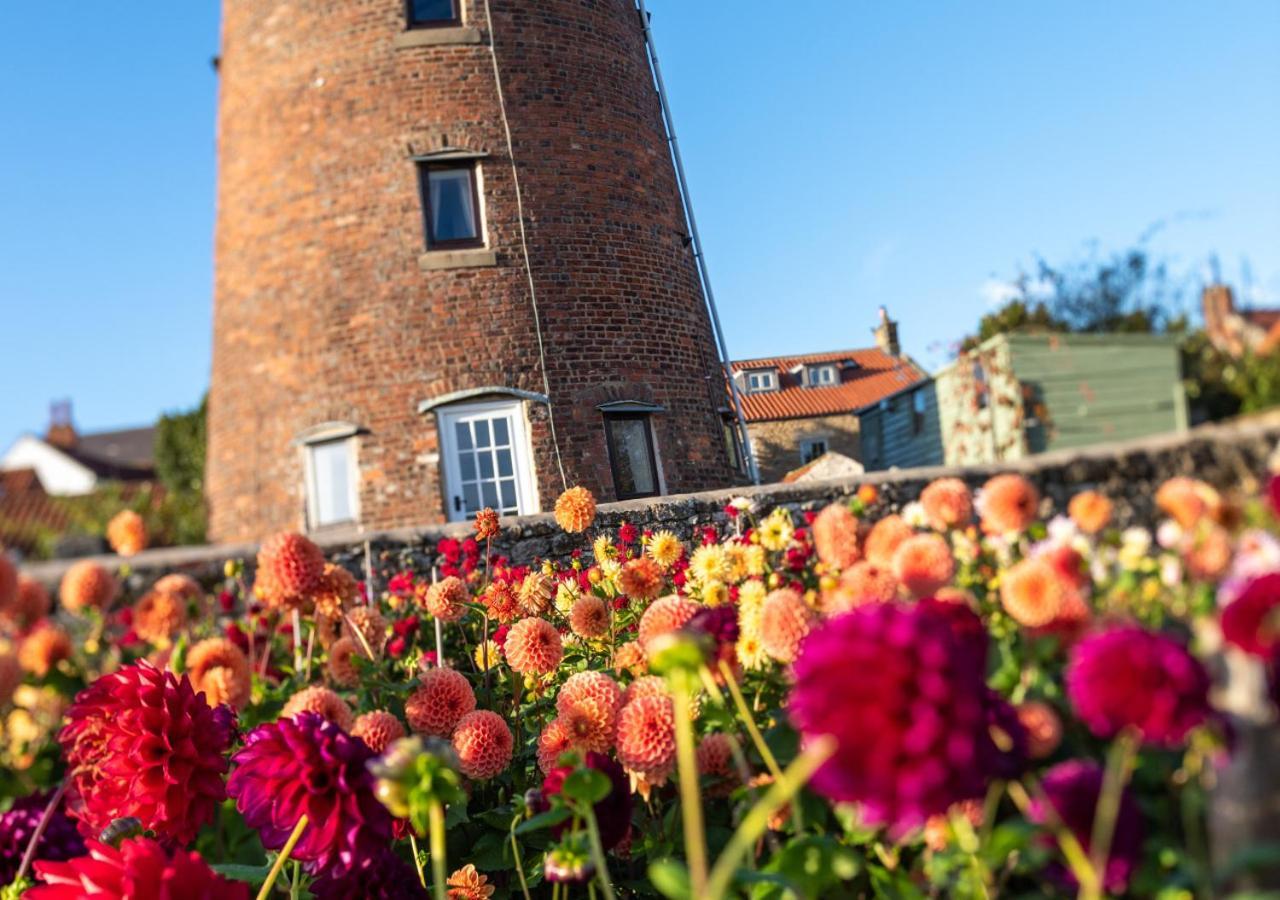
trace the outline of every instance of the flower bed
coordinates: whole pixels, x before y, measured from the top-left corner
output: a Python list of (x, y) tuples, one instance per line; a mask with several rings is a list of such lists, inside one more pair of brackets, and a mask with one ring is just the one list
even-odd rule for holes
[[(279, 534), (263, 543), (250, 585), (236, 560), (213, 585), (170, 574), (132, 595), (119, 571), (86, 562), (66, 572), (56, 599), (0, 561), (0, 704), (6, 725), (0, 761), (0, 882), (31, 897), (458, 897), (987, 896), (1218, 895), (1228, 874), (1211, 864), (1205, 831), (1206, 792), (1230, 753), (1232, 730), (1205, 662), (1224, 656), (1270, 673), (1279, 640), (1280, 554), (1271, 499), (1228, 496), (1187, 477), (1168, 480), (1153, 498), (1165, 517), (1155, 531), (1113, 528), (1112, 500), (1087, 490), (1055, 510), (1022, 475), (1001, 474), (974, 493), (959, 479), (938, 479), (900, 513), (888, 513), (872, 485), (812, 515), (736, 501), (688, 542), (665, 530), (598, 526), (592, 495), (574, 487), (556, 502), (556, 521), (579, 545), (563, 559), (516, 565), (490, 551), (501, 524), (490, 510), (477, 517), (472, 538), (443, 542), (432, 571), (378, 570), (366, 585), (301, 535)], [(122, 550), (137, 550), (146, 536), (121, 525)]]

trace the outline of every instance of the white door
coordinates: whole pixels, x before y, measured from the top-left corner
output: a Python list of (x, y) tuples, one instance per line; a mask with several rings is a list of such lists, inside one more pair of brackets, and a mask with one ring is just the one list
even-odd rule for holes
[(492, 507), (501, 515), (521, 515), (537, 512), (537, 497), (529, 437), (522, 401), (499, 401), (450, 407), (439, 410), (440, 438), (445, 477), (445, 496), (449, 521), (468, 520), (484, 507)]

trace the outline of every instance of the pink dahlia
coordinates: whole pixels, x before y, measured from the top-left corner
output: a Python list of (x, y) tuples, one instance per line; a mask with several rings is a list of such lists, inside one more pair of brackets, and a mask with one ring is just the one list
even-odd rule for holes
[(1180, 643), (1168, 637), (1133, 626), (1121, 626), (1089, 636), (1074, 647), (1066, 673), (1066, 691), (1078, 716), (1095, 735), (1108, 739), (1127, 727), (1136, 729), (1146, 743), (1173, 747), (1209, 716), (1208, 694), (1209, 678), (1205, 668)]
[(841, 570), (846, 569), (862, 557), (861, 537), (861, 526), (858, 520), (844, 503), (837, 502), (826, 507), (817, 515), (811, 526), (814, 546), (819, 558), (824, 564)]
[[(1095, 813), (1103, 780), (1103, 770), (1092, 761), (1070, 760), (1052, 767), (1043, 777), (1042, 784), (1045, 797), (1058, 818), (1080, 843), (1085, 853), (1089, 853)], [(1122, 893), (1139, 861), (1144, 837), (1142, 817), (1132, 793), (1127, 786), (1122, 793), (1103, 879), (1105, 889), (1111, 893)], [(1047, 823), (1050, 814), (1043, 801), (1038, 801), (1032, 811), (1032, 818), (1039, 823)], [(1064, 883), (1074, 887), (1077, 881), (1063, 865), (1055, 864), (1053, 874)]]
[[(600, 753), (592, 752), (586, 754), (583, 762), (587, 768), (600, 772), (610, 779), (610, 792), (592, 807), (598, 824), (602, 847), (607, 851), (621, 843), (629, 831), (633, 803), (626, 774), (622, 767), (612, 759)], [(541, 797), (535, 807), (541, 812), (550, 808), (550, 799), (561, 793), (565, 781), (575, 770), (573, 766), (555, 767), (546, 774), (541, 789)]]
[[(37, 793), (16, 800), (11, 808), (0, 816), (0, 884), (9, 884), (15, 876), (28, 845), (37, 828), (50, 799), (47, 793)], [(51, 817), (37, 845), (34, 860), (51, 862), (67, 860), (85, 853), (85, 844), (75, 825), (66, 814), (65, 805), (60, 804)]]
[(308, 863), (312, 871), (346, 870), (384, 850), (392, 835), (392, 818), (374, 794), (374, 779), (366, 764), (375, 756), (362, 740), (347, 735), (337, 726), (314, 713), (304, 712), (293, 718), (262, 725), (247, 734), (244, 747), (234, 757), (235, 766), (226, 787), (249, 826), (257, 830), (266, 849), (281, 850), (302, 815), (307, 814), (309, 821), (291, 855)]
[(625, 704), (619, 714), (616, 741), (619, 760), (628, 771), (638, 774), (651, 784), (662, 784), (674, 768), (676, 751), (674, 709), (671, 699), (666, 696), (649, 695), (636, 697)]
[(514, 746), (513, 735), (505, 720), (497, 713), (487, 710), (475, 710), (461, 719), (453, 733), (453, 744), (459, 759), (459, 768), (468, 778), (479, 781), (490, 779), (504, 771), (511, 762)]
[(791, 720), (807, 740), (829, 734), (837, 740), (836, 753), (814, 774), (813, 789), (835, 801), (859, 802), (871, 821), (885, 822), (898, 829), (922, 824), (929, 816), (945, 812), (952, 803), (982, 794), (992, 756), (983, 665), (974, 643), (959, 636), (948, 619), (930, 605), (871, 604), (827, 621), (813, 630), (802, 643), (793, 668), (795, 682), (787, 705)]
[(186, 900), (248, 900), (250, 893), (247, 883), (231, 881), (215, 873), (196, 852), (178, 851), (171, 853), (161, 844), (148, 838), (134, 838), (122, 842), (118, 849), (96, 841), (89, 842), (87, 855), (64, 862), (35, 862), (35, 872), (45, 882), (22, 895), (29, 900), (79, 900), (90, 897), (106, 900), (169, 900), (180, 897)]
[(462, 717), (475, 709), (476, 701), (472, 687), (466, 677), (454, 669), (435, 666), (420, 675), (419, 685), (409, 696), (405, 703), (405, 714), (410, 727), (417, 733), (446, 738), (450, 736)]
[(702, 608), (692, 601), (676, 595), (670, 595), (654, 601), (644, 612), (639, 623), (637, 639), (642, 649), (648, 651), (649, 643), (658, 636), (680, 629)]
[(575, 747), (604, 753), (612, 746), (617, 716), (621, 704), (622, 690), (612, 678), (602, 673), (591, 671), (584, 671), (570, 675), (556, 697), (556, 708), (559, 720), (568, 732)]
[(540, 675), (552, 672), (559, 664), (563, 657), (563, 645), (560, 635), (552, 624), (543, 619), (532, 617), (520, 620), (508, 631), (503, 647), (503, 652), (511, 668), (518, 673), (530, 675)]
[(305, 536), (295, 533), (283, 532), (274, 535), (263, 542), (258, 552), (255, 591), (264, 602), (273, 607), (297, 608), (306, 604), (314, 590), (320, 586), (324, 574), (325, 558), (319, 548)]
[(142, 661), (98, 679), (76, 697), (59, 737), (72, 778), (67, 807), (86, 837), (98, 834), (117, 817), (135, 817), (162, 839), (183, 845), (189, 843), (203, 824), (213, 820), (216, 807), (226, 795), (223, 779), (228, 767), (224, 755), (234, 739), (234, 713), (226, 706), (213, 710), (183, 674), (180, 678)]
[(1237, 597), (1221, 611), (1221, 627), (1224, 640), (1252, 655), (1269, 659), (1280, 644), (1280, 614), (1277, 610), (1280, 605), (1280, 573), (1272, 573), (1255, 579), (1249, 583)]

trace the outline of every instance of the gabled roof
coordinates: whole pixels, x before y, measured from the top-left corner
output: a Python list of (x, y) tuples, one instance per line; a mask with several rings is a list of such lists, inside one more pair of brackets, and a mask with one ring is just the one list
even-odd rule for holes
[(154, 473), (154, 446), (156, 429), (152, 426), (93, 433), (80, 435), (72, 448), (58, 448), (102, 477), (124, 480), (138, 480), (152, 477)]
[[(742, 394), (743, 411), (748, 422), (803, 418), (853, 412), (927, 379), (927, 375), (908, 358), (891, 356), (878, 347), (734, 361), (730, 365), (735, 373), (773, 369), (778, 379), (778, 390)], [(798, 366), (836, 365), (839, 383), (830, 386), (806, 387), (803, 382), (803, 372), (792, 373)]]

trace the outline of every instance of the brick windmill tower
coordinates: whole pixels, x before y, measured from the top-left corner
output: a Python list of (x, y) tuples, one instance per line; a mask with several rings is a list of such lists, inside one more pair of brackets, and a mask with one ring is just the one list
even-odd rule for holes
[(508, 514), (547, 510), (565, 484), (581, 483), (604, 501), (709, 488), (739, 482), (720, 361), (700, 287), (639, 15), (632, 0), (490, 0), (401, 0), (223, 0), (213, 368), (209, 410), (210, 532), (218, 540), (252, 539), (278, 528), (387, 527), (464, 519), (486, 504)]

